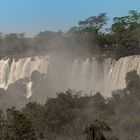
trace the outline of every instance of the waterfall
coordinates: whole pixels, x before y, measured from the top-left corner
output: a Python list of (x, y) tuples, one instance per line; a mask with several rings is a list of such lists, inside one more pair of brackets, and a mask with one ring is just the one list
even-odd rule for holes
[(26, 84), (27, 92), (26, 96), (27, 94), (27, 99), (29, 99), (32, 95), (32, 90), (33, 82), (31, 81), (27, 83)]
[(0, 62), (0, 87), (3, 88), (7, 87), (7, 84), (9, 77), (10, 72), (9, 59), (4, 60), (6, 59), (2, 59)]
[(11, 84), (22, 78), (30, 77), (32, 73), (34, 70), (38, 70), (41, 73), (45, 73), (46, 75), (48, 68), (48, 59), (47, 55), (46, 57), (40, 57), (38, 56), (33, 58), (22, 58), (17, 60), (13, 59), (11, 64), (10, 65), (10, 60), (9, 58), (0, 60), (0, 87), (3, 88), (7, 88), (9, 84)]
[[(46, 56), (42, 56), (28, 57), (17, 59), (19, 60), (7, 58), (3, 59), (0, 60), (0, 88), (5, 88), (5, 89), (11, 84), (22, 78), (26, 78), (27, 76), (30, 80), (31, 73), (36, 70), (47, 75), (48, 81), (46, 84), (50, 83), (49, 84), (49, 88), (53, 90), (54, 91), (58, 91), (65, 90), (69, 88), (76, 90), (81, 90), (89, 94), (92, 92), (94, 93), (100, 91), (106, 96), (110, 96), (112, 90), (120, 89), (125, 88), (125, 77), (127, 73), (128, 72), (132, 70), (137, 70), (138, 74), (140, 74), (140, 56), (138, 55), (136, 56), (131, 56), (122, 58), (117, 61), (111, 60), (111, 58), (105, 59), (101, 62), (97, 61), (93, 56), (93, 58), (81, 59), (77, 59), (68, 61), (62, 58), (54, 58), (56, 59)], [(32, 94), (32, 89), (33, 81), (29, 80), (26, 84), (27, 90), (27, 98), (30, 98)]]
[(77, 90), (83, 90), (83, 91), (88, 93), (93, 92), (100, 91), (101, 89), (103, 78), (102, 66), (102, 62), (101, 64), (96, 61), (95, 58), (88, 58), (85, 60), (80, 60), (78, 59), (73, 62), (71, 76), (71, 88), (73, 88)]
[(117, 61), (115, 61), (111, 64), (110, 69), (108, 76), (108, 81), (109, 85), (108, 89), (110, 89), (110, 91), (118, 89), (122, 89), (125, 88), (126, 84), (125, 83), (125, 78), (127, 73), (133, 70), (136, 70), (139, 75), (140, 75), (140, 55), (135, 55), (137, 56), (131, 56), (122, 58)]

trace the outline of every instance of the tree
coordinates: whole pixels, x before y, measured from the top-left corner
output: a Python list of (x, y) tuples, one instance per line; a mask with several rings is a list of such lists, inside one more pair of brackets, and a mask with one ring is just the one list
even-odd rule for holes
[(48, 99), (48, 100), (45, 106), (46, 106), (46, 124), (48, 128), (48, 131), (52, 133), (59, 134), (63, 132), (64, 130), (64, 125), (66, 125), (71, 122), (75, 119), (75, 115), (73, 111), (72, 113), (72, 110), (75, 106), (75, 99), (73, 98), (76, 98), (72, 95), (73, 91), (71, 90), (67, 90), (66, 93), (62, 93), (64, 92), (57, 93), (57, 98), (52, 98)]
[(125, 79), (126, 81), (126, 89), (131, 93), (135, 93), (136, 94), (140, 92), (140, 76), (138, 75), (136, 70), (135, 70), (128, 72)]
[(4, 136), (4, 139), (9, 140), (36, 140), (35, 132), (31, 122), (32, 121), (28, 119), (26, 115), (25, 115), (19, 111), (15, 110), (15, 108), (10, 108), (12, 109), (7, 109), (7, 119), (5, 120), (6, 122), (5, 126), (6, 132)]
[(136, 12), (138, 11), (130, 10), (127, 16), (117, 17), (116, 16), (113, 20), (114, 24), (113, 22), (111, 29), (113, 36), (113, 45), (116, 46), (115, 55), (115, 59), (118, 59), (124, 56), (135, 55), (135, 54), (139, 54), (140, 50), (139, 41), (139, 34), (136, 30), (140, 28), (140, 13)]
[(107, 24), (107, 19), (108, 21), (107, 14), (105, 13), (101, 13), (97, 16), (93, 16), (81, 21), (79, 21), (78, 27), (74, 27), (70, 29), (68, 33), (72, 39), (73, 40), (75, 40), (75, 44), (79, 44), (80, 45), (80, 49), (79, 50), (81, 49), (81, 46), (85, 46), (82, 48), (83, 52), (88, 50), (88, 53), (89, 51), (92, 55), (95, 54), (100, 54), (101, 52), (101, 47), (98, 45), (102, 45), (104, 41), (105, 42), (102, 38), (101, 40), (101, 35), (103, 38), (103, 36), (102, 32), (100, 32), (103, 27), (103, 26)]
[(110, 127), (105, 123), (101, 121), (95, 120), (91, 125), (85, 128), (86, 140), (106, 140), (105, 135), (104, 137), (103, 131), (112, 131)]
[(14, 33), (10, 33), (12, 34), (7, 34), (4, 39), (4, 46), (5, 46), (7, 50), (6, 51), (8, 52), (5, 52), (9, 55), (13, 54), (16, 55), (20, 53), (20, 54), (23, 53), (27, 50), (29, 45), (27, 41), (29, 41), (23, 36), (26, 34), (22, 33), (20, 34)]
[(108, 19), (106, 15), (106, 13), (101, 13), (97, 16), (94, 16), (90, 17), (85, 20), (81, 21), (79, 21), (79, 26), (81, 30), (90, 31), (95, 31), (93, 32), (98, 33), (99, 30), (102, 29), (103, 26), (106, 25)]
[(121, 44), (119, 43), (123, 43), (120, 41), (123, 41), (124, 37), (126, 36), (123, 36), (127, 34), (126, 33), (133, 31), (135, 29), (140, 26), (139, 23), (140, 25), (140, 13), (136, 12), (138, 11), (130, 10), (127, 16), (117, 17), (116, 16), (113, 20), (114, 23), (112, 25), (112, 31), (115, 36), (113, 37), (117, 37), (116, 39), (116, 43)]
[(35, 129), (34, 128), (37, 137), (41, 139), (42, 138), (44, 137), (43, 132), (45, 131), (43, 131), (46, 126), (45, 125), (47, 124), (44, 124), (45, 117), (43, 113), (45, 112), (44, 107), (44, 106), (36, 102), (30, 102), (25, 106), (26, 107), (22, 109), (22, 113), (25, 114), (26, 114), (31, 121), (33, 126)]
[(5, 130), (4, 126), (5, 128), (4, 123), (5, 123), (4, 120), (4, 115), (2, 111), (0, 111), (0, 139), (3, 140), (4, 140), (4, 135), (5, 131), (4, 128)]

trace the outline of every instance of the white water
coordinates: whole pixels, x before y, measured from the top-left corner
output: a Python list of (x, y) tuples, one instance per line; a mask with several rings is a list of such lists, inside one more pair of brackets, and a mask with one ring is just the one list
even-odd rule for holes
[(131, 56), (122, 58), (117, 61), (112, 63), (110, 67), (111, 68), (109, 73), (108, 76), (108, 80), (107, 80), (109, 84), (107, 85), (109, 85), (108, 89), (112, 90), (121, 89), (125, 87), (126, 86), (125, 82), (125, 78), (127, 73), (133, 70), (136, 70), (139, 75), (140, 75), (140, 55), (136, 55), (138, 56)]
[(101, 90), (103, 85), (103, 80), (104, 78), (103, 73), (102, 64), (100, 64), (94, 59), (96, 58), (91, 58), (93, 59), (79, 60), (78, 59), (73, 62), (71, 74), (70, 87), (73, 88), (77, 90), (82, 90), (88, 93), (92, 92), (90, 91), (95, 92)]
[[(120, 60), (116, 61), (111, 61), (111, 59), (106, 59), (101, 63), (98, 62), (95, 58), (82, 60), (81, 59), (77, 59), (70, 63), (62, 59), (58, 60), (56, 58), (55, 62), (50, 61), (50, 58), (47, 56), (37, 56), (33, 58), (22, 58), (17, 60), (17, 62), (14, 58), (11, 63), (9, 58), (0, 60), (0, 87), (3, 88), (7, 88), (9, 84), (13, 83), (21, 78), (30, 77), (33, 71), (37, 70), (41, 73), (46, 73), (49, 78), (50, 82), (52, 86), (56, 91), (65, 90), (68, 88), (71, 88), (77, 90), (82, 90), (88, 93), (92, 91), (95, 93), (95, 92), (100, 91), (106, 95), (104, 96), (108, 96), (110, 95), (110, 91), (122, 88), (126, 87), (125, 86), (125, 79), (126, 73), (132, 70), (137, 70), (138, 74), (140, 74), (140, 56), (132, 56), (121, 58)], [(31, 97), (32, 93), (32, 81), (29, 81), (29, 83), (27, 83), (27, 98)]]
[(32, 73), (34, 70), (38, 70), (41, 73), (47, 73), (48, 67), (48, 57), (46, 56), (47, 57), (42, 57), (26, 58), (22, 58), (17, 60), (13, 59), (11, 65), (10, 63), (10, 59), (8, 58), (9, 59), (4, 59), (0, 60), (0, 87), (3, 88), (7, 88), (9, 84), (11, 84), (18, 80), (22, 78), (29, 77), (30, 77)]

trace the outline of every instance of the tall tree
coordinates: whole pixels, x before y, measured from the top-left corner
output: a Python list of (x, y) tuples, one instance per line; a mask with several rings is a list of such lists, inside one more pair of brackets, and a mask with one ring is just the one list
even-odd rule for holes
[(105, 123), (101, 121), (95, 120), (91, 125), (85, 128), (86, 140), (106, 140), (105, 135), (104, 137), (103, 131), (112, 131), (110, 127)]
[(113, 23), (111, 28), (112, 34), (113, 32), (113, 37), (114, 39), (113, 44), (116, 48), (115, 54), (115, 58), (118, 59), (121, 57), (126, 56), (132, 55), (139, 54), (140, 50), (139, 41), (139, 32), (136, 31), (140, 28), (140, 13), (136, 12), (138, 11), (130, 10), (127, 16), (117, 17), (116, 16), (113, 20)]
[(79, 21), (79, 26), (81, 30), (90, 31), (98, 32), (101, 28), (102, 29), (103, 26), (106, 25), (108, 19), (106, 15), (106, 13), (101, 13), (97, 16), (94, 16), (90, 17), (85, 20), (81, 21)]

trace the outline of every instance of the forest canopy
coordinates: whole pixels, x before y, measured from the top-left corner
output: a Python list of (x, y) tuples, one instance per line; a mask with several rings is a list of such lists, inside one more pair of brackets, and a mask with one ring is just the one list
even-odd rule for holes
[(101, 13), (96, 16), (92, 16), (84, 20), (79, 21), (77, 26), (71, 28), (68, 32), (64, 32), (58, 31), (59, 32), (47, 31), (41, 32), (33, 37), (31, 38), (27, 38), (24, 33), (16, 34), (18, 33), (3, 34), (2, 32), (0, 35), (0, 57), (6, 57), (4, 56), (15, 57), (15, 56), (22, 57), (27, 56), (32, 54), (33, 55), (46, 54), (44, 53), (55, 51), (55, 52), (59, 51), (60, 52), (64, 50), (75, 52), (75, 54), (79, 54), (83, 56), (87, 54), (94, 55), (104, 55), (108, 57), (110, 56), (118, 60), (119, 58), (131, 55), (136, 55), (140, 53), (140, 13), (131, 9), (126, 16), (118, 17), (114, 17), (112, 24), (108, 28), (108, 17), (106, 13)]

